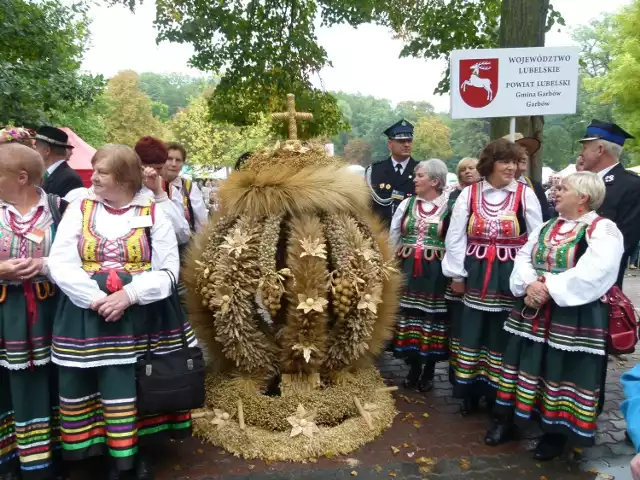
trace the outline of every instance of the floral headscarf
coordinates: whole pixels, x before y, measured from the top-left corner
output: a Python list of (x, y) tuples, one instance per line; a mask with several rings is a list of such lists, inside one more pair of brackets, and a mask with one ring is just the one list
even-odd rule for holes
[(19, 141), (28, 140), (26, 139), (34, 138), (35, 134), (32, 130), (26, 128), (20, 127), (7, 127), (0, 130), (0, 144)]

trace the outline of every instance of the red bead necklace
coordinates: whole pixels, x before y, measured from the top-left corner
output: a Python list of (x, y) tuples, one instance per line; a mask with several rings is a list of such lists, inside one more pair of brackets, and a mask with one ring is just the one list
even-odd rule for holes
[(43, 207), (41, 205), (29, 221), (23, 221), (17, 218), (17, 216), (12, 212), (8, 210), (9, 218), (9, 225), (13, 233), (17, 235), (23, 236), (27, 234), (32, 231), (35, 225), (38, 221), (42, 215), (43, 211)]
[(102, 205), (107, 212), (108, 213), (114, 215), (121, 215), (127, 212), (131, 209), (131, 206), (129, 206), (119, 209), (114, 208), (107, 205), (103, 203)]

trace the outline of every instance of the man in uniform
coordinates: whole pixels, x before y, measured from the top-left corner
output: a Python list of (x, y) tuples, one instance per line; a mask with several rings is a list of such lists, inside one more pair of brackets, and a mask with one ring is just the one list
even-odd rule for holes
[(389, 228), (394, 211), (402, 200), (415, 194), (414, 175), (414, 170), (418, 163), (411, 156), (413, 136), (413, 125), (405, 120), (401, 120), (383, 132), (388, 138), (388, 146), (391, 154), (388, 159), (368, 166), (364, 174), (371, 191), (373, 209)]
[(640, 240), (640, 177), (636, 174), (625, 169), (619, 160), (625, 140), (635, 138), (615, 124), (593, 120), (587, 128), (585, 136), (579, 141), (584, 145), (581, 155), (584, 166), (584, 170), (596, 173), (603, 179), (606, 187), (606, 193), (604, 201), (597, 213), (602, 216), (612, 220), (623, 234), (625, 251), (623, 256), (618, 278), (617, 285), (621, 288), (629, 257)]

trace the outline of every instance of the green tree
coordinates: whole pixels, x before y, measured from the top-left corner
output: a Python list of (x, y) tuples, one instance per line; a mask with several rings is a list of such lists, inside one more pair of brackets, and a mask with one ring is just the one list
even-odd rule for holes
[[(189, 103), (191, 99), (200, 96), (206, 90), (215, 86), (217, 82), (216, 77), (196, 77), (178, 74), (162, 74), (147, 72), (139, 74), (139, 82), (141, 90), (145, 93), (155, 102), (165, 105), (167, 109), (166, 116), (170, 118), (174, 116), (179, 110), (186, 107)], [(153, 113), (164, 121), (164, 112), (160, 111), (163, 107), (158, 106), (153, 108), (158, 109), (158, 113)]]
[(415, 126), (414, 133), (413, 151), (412, 156), (418, 160), (426, 160), (430, 158), (438, 158), (446, 162), (451, 157), (452, 153), (450, 142), (451, 131), (437, 116), (421, 117)]
[(427, 116), (431, 116), (435, 114), (435, 110), (433, 105), (425, 101), (420, 101), (416, 102), (412, 101), (404, 101), (397, 104), (395, 108), (395, 113), (399, 118), (403, 118), (414, 124), (417, 123), (420, 118)]
[(344, 154), (343, 156), (348, 163), (364, 166), (371, 164), (371, 146), (366, 140), (359, 138), (351, 138), (344, 148)]
[(61, 127), (69, 127), (85, 141), (96, 149), (102, 147), (106, 142), (106, 115), (109, 107), (108, 102), (104, 95), (100, 95), (89, 105), (80, 109), (78, 108), (65, 112), (61, 112), (52, 117), (51, 122)]
[(25, 0), (4, 0), (0, 12), (0, 90), (0, 124), (34, 125), (50, 121), (56, 115), (74, 110), (79, 111), (90, 104), (101, 91), (104, 85), (102, 77), (83, 74), (80, 69), (83, 54), (88, 43), (88, 22), (85, 5), (79, 3), (69, 7), (56, 0), (44, 0), (36, 2)]
[(106, 141), (110, 143), (120, 143), (132, 146), (142, 137), (147, 135), (156, 136), (168, 140), (167, 135), (168, 131), (164, 128), (159, 119), (153, 116), (151, 99), (139, 89), (138, 74), (132, 71), (122, 71), (109, 80), (105, 94), (107, 106), (105, 118), (105, 129)]
[(238, 127), (228, 124), (212, 123), (209, 118), (208, 101), (205, 94), (193, 99), (187, 107), (177, 113), (173, 119), (169, 122), (174, 138), (185, 146), (188, 152), (190, 164), (219, 168), (224, 166), (231, 167), (242, 153), (259, 149), (275, 141), (271, 134), (271, 123), (267, 118), (263, 118), (254, 125), (246, 127)]
[(451, 123), (451, 142), (452, 156), (457, 160), (467, 157), (473, 157), (477, 158), (482, 150), (489, 141), (489, 121), (480, 119), (467, 119), (465, 120), (453, 120)]

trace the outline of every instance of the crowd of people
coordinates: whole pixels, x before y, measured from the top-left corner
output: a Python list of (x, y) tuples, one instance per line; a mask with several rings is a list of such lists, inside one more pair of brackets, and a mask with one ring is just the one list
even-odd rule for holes
[[(491, 141), (476, 158), (462, 158), (457, 167), (458, 186), (447, 189), (447, 165), (437, 158), (418, 162), (411, 158), (413, 125), (402, 120), (386, 130), (391, 157), (366, 169), (373, 209), (387, 225), (405, 280), (392, 350), (410, 366), (403, 387), (429, 393), (433, 386), (436, 362), (449, 361), (449, 377), (464, 416), (477, 413), (483, 403), (492, 417), (484, 442), (493, 446), (512, 440), (518, 425), (536, 419), (544, 432), (533, 455), (540, 461), (558, 457), (568, 444), (586, 446), (594, 444), (597, 417), (603, 406), (607, 358), (608, 308), (600, 299), (616, 282), (620, 286), (628, 259), (640, 239), (640, 177), (626, 171), (618, 161), (627, 134), (617, 125), (594, 121), (586, 130), (578, 171), (555, 185), (549, 203), (541, 184), (526, 177), (529, 159), (540, 147), (539, 141), (521, 136)], [(66, 164), (73, 148), (63, 130), (45, 126), (34, 132), (20, 128), (0, 130), (0, 480), (66, 479), (70, 462), (96, 456), (109, 458), (108, 479), (117, 480), (132, 471), (139, 480), (153, 479), (149, 458), (153, 442), (190, 435), (192, 421), (188, 410), (141, 416), (136, 409), (136, 362), (146, 352), (167, 353), (197, 342), (188, 320), (169, 305), (181, 294), (179, 279), (181, 260), (193, 235), (203, 230), (216, 200), (213, 185), (201, 187), (179, 175), (188, 157), (183, 146), (144, 136), (135, 146), (109, 145), (99, 149), (92, 159), (91, 187), (85, 189), (79, 176)], [(640, 447), (640, 435), (630, 428), (631, 439)]]
[[(411, 158), (412, 126), (403, 120), (386, 131), (391, 157), (370, 167), (366, 173), (374, 206), (388, 225), (405, 280), (392, 351), (410, 366), (404, 387), (426, 392), (432, 389), (435, 363), (447, 359), (454, 397), (461, 399), (461, 414), (475, 414), (484, 402), (491, 418), (484, 443), (493, 447), (511, 440), (518, 426), (535, 419), (544, 431), (533, 454), (536, 461), (550, 460), (560, 455), (567, 445), (589, 446), (595, 443), (597, 417), (603, 406), (608, 350), (609, 319), (607, 306), (601, 299), (615, 283), (620, 287), (629, 256), (640, 239), (640, 177), (624, 169), (619, 160), (623, 145), (629, 134), (616, 125), (593, 120), (581, 141), (583, 148), (575, 172), (555, 184), (548, 199), (544, 186), (526, 176), (530, 157), (541, 147), (538, 140), (517, 135), (512, 143), (508, 136), (488, 143), (477, 158), (463, 158), (457, 167), (458, 186), (447, 192), (447, 166), (439, 159), (416, 162)], [(632, 438), (640, 448), (640, 438)]]

